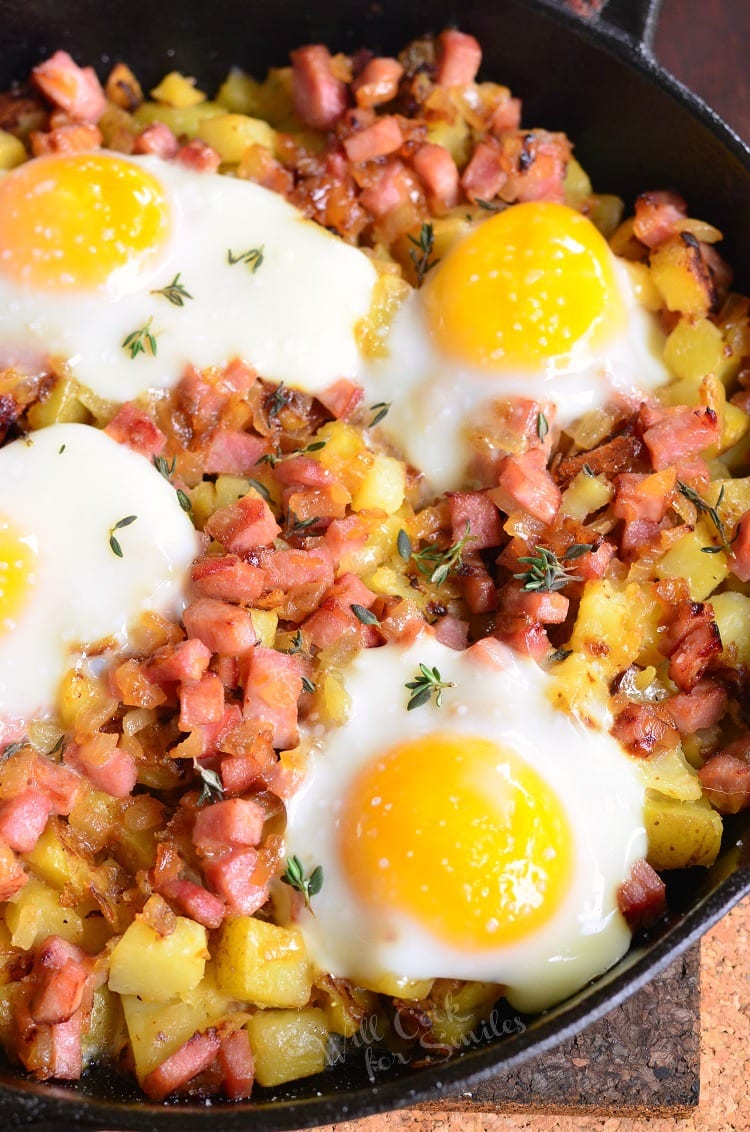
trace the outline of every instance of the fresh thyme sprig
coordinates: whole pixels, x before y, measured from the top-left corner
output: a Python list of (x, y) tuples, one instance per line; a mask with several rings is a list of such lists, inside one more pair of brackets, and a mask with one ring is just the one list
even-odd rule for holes
[(316, 690), (316, 686), (313, 681), (308, 678), (309, 677), (303, 675), (301, 679), (302, 681), (302, 687), (305, 692), (309, 694), (314, 694)]
[(232, 251), (228, 249), (227, 254), (227, 261), (230, 266), (241, 264), (246, 264), (254, 275), (262, 265), (264, 261), (264, 245), (260, 246), (235, 255)]
[(725, 526), (718, 509), (724, 497), (725, 489), (722, 485), (715, 505), (711, 505), (705, 500), (692, 488), (679, 479), (676, 486), (678, 490), (688, 501), (694, 505), (699, 513), (706, 514), (714, 526), (721, 541), (720, 545), (701, 547), (702, 552), (708, 554), (716, 554), (722, 551), (731, 551), (732, 540), (728, 538)]
[(524, 581), (523, 590), (535, 592), (557, 592), (571, 582), (580, 581), (580, 577), (570, 573), (564, 562), (574, 560), (591, 551), (593, 546), (586, 544), (574, 544), (565, 551), (561, 559), (552, 551), (540, 546), (535, 547), (536, 555), (519, 558), (519, 562), (530, 567), (526, 571), (514, 574), (514, 578)]
[(273, 420), (289, 402), (292, 396), (292, 392), (286, 388), (282, 380), (268, 400), (267, 411), (267, 417), (269, 421)]
[(470, 526), (467, 521), (464, 534), (461, 539), (444, 550), (431, 545), (411, 554), (421, 573), (428, 577), (430, 582), (437, 586), (443, 585), (451, 572), (460, 569), (463, 563), (462, 556), (468, 542), (476, 540), (470, 533)]
[[(162, 477), (173, 486), (172, 479), (176, 465), (176, 456), (173, 458), (170, 464), (164, 456), (153, 456), (153, 464)], [(185, 492), (181, 488), (176, 488), (177, 499), (182, 510), (187, 513), (191, 511), (192, 507), (191, 501)]]
[(442, 680), (441, 675), (437, 667), (430, 668), (424, 664), (419, 663), (419, 672), (415, 679), (406, 683), (405, 686), (411, 693), (407, 706), (408, 711), (416, 709), (427, 704), (434, 695), (436, 708), (442, 706), (442, 694), (445, 689), (455, 687), (455, 682), (447, 682)]
[(294, 513), (290, 512), (287, 518), (288, 529), (288, 533), (292, 535), (305, 533), (320, 522), (320, 516), (314, 516), (304, 519), (299, 519)]
[(262, 456), (256, 461), (256, 465), (268, 464), (272, 469), (280, 462), (291, 458), (295, 456), (309, 454), (323, 449), (327, 445), (327, 440), (321, 440), (283, 454), (278, 450), (273, 453), (267, 453)]
[(286, 868), (281, 877), (281, 881), (302, 894), (305, 905), (311, 912), (311, 899), (321, 891), (324, 883), (324, 875), (322, 866), (318, 865), (306, 877), (303, 865), (298, 856), (294, 855), (287, 859)]
[(121, 344), (124, 350), (129, 351), (131, 360), (135, 359), (139, 354), (146, 354), (157, 355), (157, 341), (150, 328), (154, 318), (150, 317), (144, 326), (128, 334)]
[(362, 625), (369, 626), (379, 624), (377, 616), (370, 610), (358, 603), (353, 603), (349, 605), (352, 612)]
[(195, 762), (195, 768), (198, 772), (202, 783), (201, 792), (197, 802), (198, 806), (224, 799), (224, 788), (219, 774), (215, 771), (201, 766)]
[(123, 558), (123, 551), (120, 543), (114, 533), (129, 526), (138, 519), (136, 515), (131, 515), (121, 519), (112, 526), (109, 531), (109, 545), (112, 552), (117, 558)]
[(434, 247), (434, 231), (432, 223), (423, 223), (421, 227), (419, 237), (415, 238), (411, 234), (408, 238), (413, 247), (408, 250), (417, 278), (418, 286), (420, 286), (428, 272), (439, 263), (439, 259), (432, 259)]
[(372, 428), (376, 426), (385, 418), (391, 406), (391, 402), (380, 402), (370, 406), (370, 411), (374, 411), (375, 415), (370, 422), (368, 427)]
[(193, 295), (189, 293), (185, 287), (180, 281), (180, 273), (177, 273), (171, 283), (160, 289), (152, 289), (150, 293), (163, 296), (172, 304), (178, 307), (183, 307), (185, 304), (185, 300), (193, 300)]

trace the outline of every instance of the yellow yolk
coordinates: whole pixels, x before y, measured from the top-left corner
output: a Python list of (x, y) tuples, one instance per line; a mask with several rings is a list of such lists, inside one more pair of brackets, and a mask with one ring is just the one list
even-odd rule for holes
[(546, 782), (513, 752), (483, 738), (439, 732), (398, 745), (361, 770), (350, 789), (339, 835), (340, 855), (352, 887), (371, 907), (404, 913), (446, 943), (469, 949), (487, 949), (522, 940), (544, 925), (557, 910), (572, 881), (573, 837), (559, 800)]
[(33, 570), (36, 560), (34, 545), (35, 540), (30, 536), (25, 536), (7, 520), (0, 516), (0, 635), (13, 630), (15, 626), (15, 620), (25, 603), (30, 588), (34, 582)]
[(566, 206), (547, 202), (516, 204), (483, 223), (445, 257), (425, 287), (425, 301), (429, 322), (439, 346), (449, 355), (477, 367), (495, 371), (511, 365), (539, 368), (540, 364), (564, 358), (584, 339), (592, 347), (615, 331), (623, 318), (623, 306), (614, 272), (613, 257), (604, 238), (587, 218)]
[(169, 231), (169, 208), (159, 181), (147, 171), (116, 156), (92, 154), (42, 157), (24, 164), (0, 180), (0, 272), (25, 286), (48, 290), (99, 288), (110, 282), (113, 274), (127, 267), (126, 278), (117, 280), (118, 291), (136, 290), (139, 270), (159, 253)]

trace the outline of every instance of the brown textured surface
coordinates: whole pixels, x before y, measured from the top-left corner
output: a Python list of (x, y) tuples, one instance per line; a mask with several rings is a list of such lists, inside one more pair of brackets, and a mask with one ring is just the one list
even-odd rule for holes
[[(750, 898), (745, 900), (704, 938), (701, 947), (701, 1090), (699, 1106), (687, 1117), (656, 1115), (633, 1117), (614, 1112), (607, 1116), (542, 1114), (530, 1109), (521, 1114), (493, 1113), (469, 1109), (460, 1111), (409, 1109), (364, 1120), (336, 1125), (336, 1132), (474, 1132), (670, 1132), (746, 1132), (750, 1127), (750, 1102), (747, 1095), (750, 1070), (750, 981), (747, 959), (750, 936)], [(334, 1126), (326, 1126), (321, 1132), (333, 1132)]]

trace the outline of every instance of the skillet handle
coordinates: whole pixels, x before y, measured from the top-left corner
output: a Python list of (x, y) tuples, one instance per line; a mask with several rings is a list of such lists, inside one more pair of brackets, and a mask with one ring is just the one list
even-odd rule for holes
[(661, 7), (662, 0), (606, 0), (599, 16), (599, 23), (625, 35), (632, 45), (641, 52), (651, 55), (654, 37)]

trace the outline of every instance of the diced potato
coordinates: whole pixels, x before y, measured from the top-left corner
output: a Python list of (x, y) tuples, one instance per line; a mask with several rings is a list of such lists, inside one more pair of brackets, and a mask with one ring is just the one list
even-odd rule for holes
[(252, 623), (259, 643), (262, 647), (273, 648), (278, 622), (278, 614), (273, 610), (251, 609), (250, 611)]
[(232, 113), (249, 115), (254, 113), (257, 102), (257, 91), (260, 85), (258, 82), (239, 68), (232, 68), (220, 88), (216, 96), (216, 101)]
[(613, 673), (625, 668), (635, 660), (639, 653), (644, 634), (643, 621), (642, 594), (637, 586), (621, 587), (603, 578), (602, 580), (588, 583), (584, 591), (574, 629), (568, 647), (589, 655)]
[(392, 272), (381, 272), (375, 282), (369, 312), (355, 324), (355, 335), (358, 347), (363, 355), (368, 358), (373, 358), (387, 355), (388, 349), (387, 341), (391, 325), (396, 314), (410, 291), (408, 284), (401, 276)]
[(573, 207), (578, 207), (592, 192), (592, 185), (588, 175), (577, 160), (571, 156), (567, 164), (563, 186), (565, 195), (565, 203)]
[(727, 354), (723, 337), (719, 328), (707, 319), (692, 320), (683, 317), (669, 336), (665, 345), (663, 357), (666, 364), (677, 377), (698, 382), (709, 373), (724, 381), (732, 371), (732, 360)]
[(593, 223), (606, 239), (610, 239), (620, 224), (624, 209), (624, 202), (620, 197), (610, 194), (592, 194), (586, 202), (586, 214)]
[(344, 485), (352, 494), (356, 491), (373, 462), (374, 457), (366, 448), (359, 430), (341, 421), (333, 421), (319, 429), (316, 435), (317, 440), (326, 442), (324, 448), (315, 454), (321, 465), (329, 469)]
[(383, 972), (379, 974), (357, 978), (358, 983), (366, 989), (377, 993), (408, 1000), (417, 1000), (425, 998), (429, 995), (433, 985), (433, 979), (413, 979), (394, 975), (388, 972)]
[(235, 503), (239, 499), (246, 495), (251, 487), (247, 478), (228, 474), (220, 474), (215, 481), (215, 500), (214, 505), (217, 510)]
[(167, 1057), (174, 1052), (195, 1033), (213, 1025), (230, 1011), (232, 1002), (218, 991), (210, 968), (206, 968), (206, 978), (193, 990), (187, 993), (181, 1001), (170, 1004), (145, 1002), (135, 995), (124, 995), (121, 1000), (128, 1034), (132, 1047), (137, 1077), (141, 1080)]
[(57, 821), (53, 819), (47, 825), (33, 850), (25, 854), (25, 859), (35, 874), (48, 885), (59, 890), (69, 886), (76, 892), (82, 894), (86, 892), (90, 878), (90, 864), (84, 857), (77, 853), (59, 837)]
[(24, 162), (27, 158), (27, 153), (22, 141), (14, 135), (3, 130), (0, 130), (0, 170), (11, 170)]
[(236, 999), (260, 1006), (281, 1007), (302, 1007), (309, 1001), (312, 985), (312, 973), (302, 936), (297, 930), (284, 928), (247, 916), (237, 916), (226, 922), (222, 929), (216, 954), (217, 985), (222, 992)]
[(144, 102), (134, 114), (134, 118), (144, 127), (155, 122), (161, 122), (167, 125), (177, 137), (196, 138), (201, 121), (207, 118), (225, 114), (225, 109), (214, 102), (203, 101), (194, 105), (185, 107), (175, 107), (155, 102)]
[(750, 477), (714, 480), (705, 491), (705, 501), (716, 507), (721, 495), (721, 502), (719, 506), (720, 516), (726, 527), (732, 529), (750, 507)]
[(38, 429), (57, 423), (85, 423), (90, 419), (88, 412), (78, 398), (79, 388), (78, 383), (74, 379), (58, 378), (49, 395), (43, 400), (37, 402), (29, 409), (28, 416), (29, 423), (32, 429)]
[(318, 681), (316, 697), (317, 706), (323, 722), (335, 725), (341, 725), (348, 719), (350, 708), (350, 697), (346, 689), (339, 669), (334, 668), (323, 672)]
[(624, 261), (633, 291), (636, 298), (647, 310), (654, 312), (659, 310), (663, 306), (661, 297), (653, 281), (650, 270), (646, 264), (632, 261)]
[(668, 550), (656, 565), (655, 572), (658, 578), (662, 579), (683, 577), (688, 581), (691, 598), (696, 601), (704, 601), (724, 579), (729, 572), (725, 552), (705, 553), (703, 548), (712, 545), (701, 524), (687, 534)]
[(299, 123), (295, 122), (293, 112), (291, 67), (271, 69), (263, 84), (238, 69), (232, 69), (217, 93), (216, 101), (229, 111), (251, 116), (267, 122), (273, 127), (288, 132), (290, 127), (299, 128)]
[(379, 1009), (379, 1000), (374, 993), (353, 985), (345, 981), (324, 977), (316, 990), (317, 998), (321, 1000), (328, 1031), (346, 1037), (350, 1037), (359, 1032), (363, 1019), (377, 1013)]
[(163, 1003), (194, 989), (203, 978), (206, 961), (209, 957), (206, 928), (192, 920), (177, 916), (175, 930), (169, 936), (161, 936), (143, 920), (137, 919), (129, 926), (112, 951), (109, 978), (110, 989), (124, 995), (135, 995), (147, 1002)]
[(273, 1087), (288, 1081), (310, 1076), (323, 1071), (329, 1063), (328, 1046), (328, 1030), (324, 1012), (316, 1007), (302, 1010), (263, 1010), (252, 1015), (246, 1026), (255, 1061), (255, 1073), (258, 1084), (264, 1087)]
[(150, 92), (152, 97), (158, 101), (175, 108), (187, 108), (206, 101), (206, 95), (195, 87), (196, 79), (182, 75), (176, 70), (166, 75), (157, 86)]
[(199, 125), (198, 137), (216, 150), (222, 161), (231, 164), (238, 164), (249, 146), (257, 144), (272, 150), (274, 146), (275, 132), (265, 121), (241, 114), (230, 113), (204, 119)]
[(740, 668), (750, 666), (750, 597), (738, 592), (724, 592), (714, 596), (711, 600), (723, 647), (723, 660), (731, 666)]
[(381, 510), (390, 515), (399, 510), (404, 501), (406, 485), (406, 468), (402, 461), (379, 453), (374, 458), (372, 465), (365, 474), (359, 487), (353, 496), (352, 507), (354, 511), (371, 510)]
[(188, 492), (191, 504), (191, 518), (196, 527), (201, 531), (204, 527), (206, 522), (216, 509), (216, 496), (215, 483), (205, 480)]
[(702, 791), (696, 772), (687, 762), (681, 751), (675, 749), (647, 759), (638, 760), (637, 765), (648, 788), (662, 795), (683, 802), (694, 801), (702, 797)]
[(125, 1043), (127, 1037), (120, 998), (112, 992), (104, 985), (95, 991), (89, 1028), (83, 1036), (83, 1061), (85, 1066), (104, 1060), (116, 1054)]
[(484, 982), (468, 982), (457, 985), (453, 980), (437, 980), (430, 994), (427, 1007), (431, 1020), (431, 1029), (434, 1040), (452, 1049), (461, 1049), (462, 1041), (482, 1019), (487, 1018), (503, 991), (502, 987), (496, 984)]
[(737, 406), (729, 402), (724, 405), (721, 437), (718, 447), (719, 455), (734, 448), (746, 435), (750, 426), (750, 416)]
[(84, 936), (84, 926), (80, 915), (74, 910), (62, 905), (60, 892), (36, 880), (30, 880), (6, 906), (5, 917), (14, 946), (27, 950), (37, 946), (51, 935), (58, 935), (72, 943), (82, 944)]
[(102, 682), (81, 671), (69, 670), (61, 681), (58, 704), (61, 723), (68, 731), (90, 733), (99, 729), (102, 724), (114, 716), (118, 706), (117, 701), (107, 693)]
[(686, 242), (678, 236), (667, 241), (651, 252), (650, 262), (653, 281), (669, 310), (703, 318), (708, 314), (714, 302), (715, 292), (711, 277), (697, 247)]
[(610, 481), (604, 476), (590, 476), (580, 471), (562, 496), (562, 513), (582, 522), (591, 514), (607, 505), (613, 497), (614, 489)]
[(443, 146), (450, 152), (457, 166), (461, 169), (467, 164), (472, 150), (472, 142), (469, 129), (465, 121), (457, 114), (455, 120), (451, 122), (444, 119), (437, 119), (428, 123), (427, 132), (427, 140), (431, 143)]
[(648, 860), (656, 870), (699, 866), (708, 867), (714, 863), (720, 847), (723, 826), (720, 816), (705, 799), (683, 802), (649, 791), (644, 805), (644, 817), (648, 838)]

